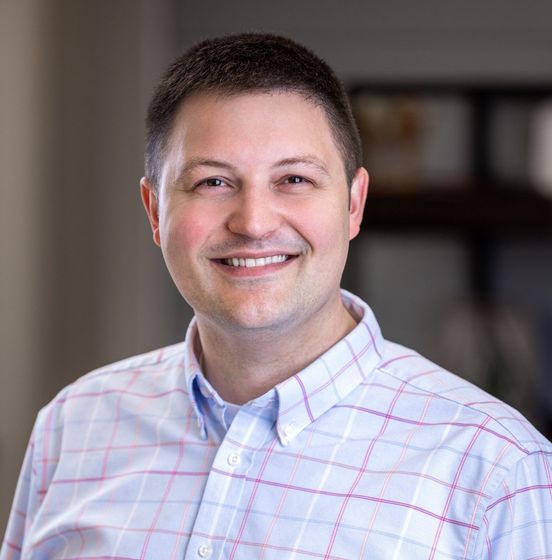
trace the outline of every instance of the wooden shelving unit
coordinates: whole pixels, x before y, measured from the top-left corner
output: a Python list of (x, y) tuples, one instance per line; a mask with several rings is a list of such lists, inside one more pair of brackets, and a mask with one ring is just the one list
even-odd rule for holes
[(400, 191), (372, 181), (364, 217), (363, 232), (383, 231), (391, 233), (414, 231), (437, 235), (452, 234), (463, 238), (469, 250), (472, 295), (484, 302), (492, 301), (494, 276), (493, 264), (495, 245), (503, 238), (552, 239), (552, 199), (541, 194), (529, 184), (507, 184), (493, 175), (491, 162), (492, 144), (492, 112), (496, 104), (506, 100), (534, 104), (546, 99), (552, 99), (552, 84), (518, 84), (508, 83), (470, 84), (438, 83), (378, 84), (354, 84), (349, 91), (351, 98), (367, 93), (375, 95), (422, 97), (456, 96), (469, 106), (469, 169), (455, 182), (448, 179), (440, 184), (400, 184)]
[(398, 193), (378, 192), (377, 188), (369, 194), (364, 217), (363, 231), (383, 230), (400, 232), (409, 230), (466, 235), (476, 234), (494, 236), (537, 235), (552, 238), (552, 199), (528, 190), (501, 190), (473, 185), (463, 188), (456, 186), (451, 188), (445, 185), (441, 188), (418, 188)]

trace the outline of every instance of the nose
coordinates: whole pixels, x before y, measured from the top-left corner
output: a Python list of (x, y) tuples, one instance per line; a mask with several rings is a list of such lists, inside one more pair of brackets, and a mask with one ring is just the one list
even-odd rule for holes
[(241, 190), (238, 196), (234, 197), (234, 205), (228, 219), (227, 226), (232, 233), (253, 239), (262, 239), (267, 237), (279, 228), (281, 224), (281, 214), (277, 204), (269, 189), (256, 188), (258, 186), (244, 186)]

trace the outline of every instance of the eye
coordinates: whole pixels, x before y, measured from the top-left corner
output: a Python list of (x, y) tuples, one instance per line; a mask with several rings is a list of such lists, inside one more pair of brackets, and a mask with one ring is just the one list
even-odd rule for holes
[(222, 187), (227, 186), (227, 184), (223, 179), (216, 177), (212, 177), (214, 178), (210, 178), (204, 179), (195, 184), (195, 188), (202, 187), (218, 188)]
[(297, 184), (308, 183), (309, 181), (303, 177), (302, 176), (292, 175), (293, 176), (289, 176), (284, 179), (284, 182), (290, 184)]

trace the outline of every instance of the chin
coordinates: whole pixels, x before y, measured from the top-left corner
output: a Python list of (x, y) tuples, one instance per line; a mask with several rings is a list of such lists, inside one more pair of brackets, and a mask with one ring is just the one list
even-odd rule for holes
[(226, 309), (225, 313), (220, 315), (212, 314), (219, 322), (222, 316), (227, 326), (231, 326), (236, 329), (241, 330), (273, 331), (284, 325), (290, 326), (290, 313), (286, 313), (287, 310), (281, 309), (277, 310), (264, 304), (265, 305), (240, 305), (231, 309)]

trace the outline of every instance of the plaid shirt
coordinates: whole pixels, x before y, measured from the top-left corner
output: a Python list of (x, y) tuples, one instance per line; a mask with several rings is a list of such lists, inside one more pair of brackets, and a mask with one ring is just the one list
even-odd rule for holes
[(344, 301), (360, 322), (355, 329), (316, 361), (263, 396), (235, 410), (225, 404), (201, 374), (194, 350), (196, 326), (192, 323), (185, 343), (135, 357), (88, 374), (67, 388), (39, 414), (25, 460), (0, 558), (51, 559), (314, 559), (528, 559), (552, 558), (552, 445), (511, 408), (409, 350), (384, 340), (372, 312), (361, 300), (344, 292)]

